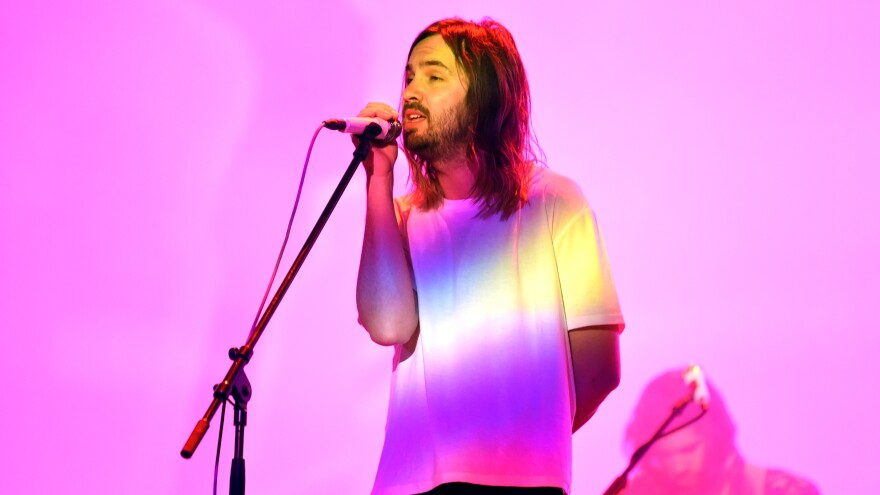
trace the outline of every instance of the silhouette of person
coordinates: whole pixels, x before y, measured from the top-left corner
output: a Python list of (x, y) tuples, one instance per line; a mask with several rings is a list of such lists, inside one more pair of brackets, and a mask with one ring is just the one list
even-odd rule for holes
[[(707, 413), (695, 422), (657, 441), (642, 458), (623, 493), (627, 495), (692, 495), (820, 495), (817, 487), (805, 479), (778, 469), (752, 465), (745, 460), (735, 444), (736, 429), (721, 395), (711, 382), (707, 382), (710, 401)], [(680, 370), (670, 370), (653, 379), (644, 390), (626, 429), (624, 446), (629, 456), (652, 436), (669, 414), (676, 402), (692, 393)], [(701, 406), (690, 401), (681, 413), (665, 430), (670, 431), (698, 415)]]

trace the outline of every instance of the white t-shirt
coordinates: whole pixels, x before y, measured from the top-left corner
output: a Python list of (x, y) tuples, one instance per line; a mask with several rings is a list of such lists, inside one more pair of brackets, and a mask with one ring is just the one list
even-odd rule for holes
[(479, 205), (470, 200), (445, 200), (437, 210), (423, 211), (398, 203), (411, 258), (419, 310), (419, 330), (411, 345), (396, 345), (384, 447), (372, 494), (376, 495), (408, 495), (427, 491), (442, 483), (457, 482), (504, 486), (549, 486), (571, 491), (571, 433), (575, 400), (567, 330), (596, 325), (618, 325), (622, 331), (624, 325), (600, 232), (593, 213), (575, 182), (545, 169), (538, 169), (532, 182), (528, 204), (503, 222), (498, 215), (485, 219), (478, 218)]

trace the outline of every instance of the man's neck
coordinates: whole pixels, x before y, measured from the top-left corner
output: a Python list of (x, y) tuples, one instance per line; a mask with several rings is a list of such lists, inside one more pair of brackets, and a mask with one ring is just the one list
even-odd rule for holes
[(435, 160), (432, 164), (432, 168), (436, 171), (439, 182), (445, 198), (453, 200), (469, 198), (472, 194), (475, 181), (475, 177), (463, 152), (448, 159)]

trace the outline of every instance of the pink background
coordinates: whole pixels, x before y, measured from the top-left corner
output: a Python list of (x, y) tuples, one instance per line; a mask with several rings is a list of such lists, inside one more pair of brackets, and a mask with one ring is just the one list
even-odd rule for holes
[[(4, 5), (0, 25), (0, 323), (4, 347), (0, 493), (208, 494), (220, 415), (192, 460), (180, 459), (179, 450), (228, 366), (226, 348), (243, 344), (283, 234), (309, 138), (323, 118), (352, 116), (369, 100), (397, 103), (407, 48), (418, 31), (441, 16), (494, 17), (513, 31), (531, 78), (535, 128), (551, 167), (578, 180), (599, 215), (628, 325), (622, 340), (624, 382), (574, 441), (574, 494), (600, 493), (626, 464), (620, 448), (624, 425), (645, 382), (663, 370), (697, 361), (723, 392), (739, 426), (739, 442), (748, 460), (806, 474), (827, 494), (878, 492), (878, 295), (880, 291), (880, 171), (880, 10), (874, 2), (665, 2), (599, 4), (455, 0), (444, 2), (247, 2), (165, 1), (147, 2), (20, 2)], [(364, 211), (363, 174), (359, 171), (246, 369), (255, 389), (245, 447), (249, 493), (368, 493), (382, 443), (392, 350), (373, 345), (355, 321), (354, 287)], [(351, 157), (348, 138), (328, 131), (319, 137), (289, 252), (296, 253)], [(221, 461), (221, 492), (225, 494), (232, 441), (230, 426)]]

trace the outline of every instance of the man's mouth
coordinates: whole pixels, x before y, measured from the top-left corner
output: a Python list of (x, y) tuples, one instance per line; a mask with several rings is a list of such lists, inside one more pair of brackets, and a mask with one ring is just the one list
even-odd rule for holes
[(420, 123), (428, 120), (428, 111), (419, 104), (411, 101), (408, 105), (404, 105), (403, 118), (403, 125)]
[(417, 122), (426, 119), (425, 115), (417, 111), (413, 110), (407, 110), (404, 114), (404, 122), (406, 123), (413, 122)]

